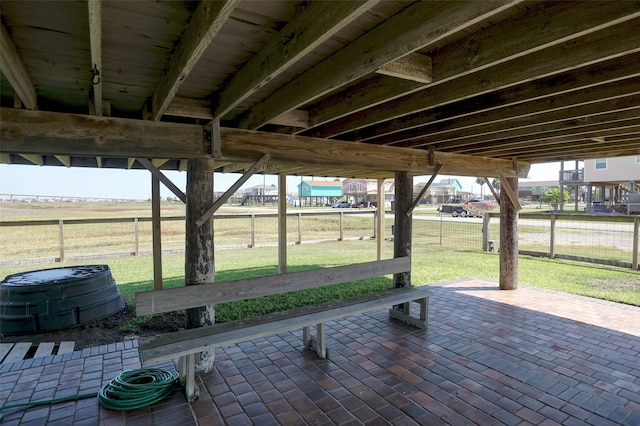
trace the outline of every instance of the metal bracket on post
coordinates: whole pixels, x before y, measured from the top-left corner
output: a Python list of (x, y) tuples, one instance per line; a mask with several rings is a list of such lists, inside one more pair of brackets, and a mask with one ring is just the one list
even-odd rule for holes
[(221, 148), (221, 140), (220, 123), (219, 119), (218, 119), (211, 122), (204, 126), (204, 137), (205, 141), (209, 143), (209, 147), (207, 147), (206, 152), (210, 154), (214, 159), (219, 159), (222, 157)]

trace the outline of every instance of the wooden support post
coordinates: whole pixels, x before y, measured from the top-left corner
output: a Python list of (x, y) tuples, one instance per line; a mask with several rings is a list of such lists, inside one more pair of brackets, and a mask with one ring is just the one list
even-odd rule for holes
[(278, 175), (278, 257), (279, 273), (282, 274), (287, 272), (287, 223), (286, 212), (287, 208), (286, 191), (286, 176), (283, 172)]
[[(395, 172), (395, 202), (394, 257), (411, 257), (412, 230), (412, 218), (406, 215), (413, 201), (413, 174), (409, 172)], [(394, 287), (402, 287), (411, 286), (411, 282), (410, 271), (394, 274)]]
[(385, 194), (384, 179), (378, 179), (377, 184), (378, 198), (377, 213), (375, 216), (377, 222), (376, 227), (377, 259), (381, 261), (384, 257), (385, 226)]
[[(500, 212), (500, 274), (499, 285), (500, 289), (507, 290), (517, 289), (518, 284), (518, 209), (511, 196), (502, 197)], [(501, 186), (503, 189), (508, 187), (516, 193), (518, 189), (518, 178), (505, 178), (506, 180), (501, 179)]]
[(490, 217), (489, 213), (485, 212), (483, 216), (483, 224), (482, 247), (483, 251), (490, 251), (490, 243), (489, 245), (490, 237)]
[(640, 243), (640, 217), (634, 217), (633, 234), (633, 239), (632, 262), (632, 269), (637, 270), (639, 269), (639, 255), (640, 247), (639, 249)]
[(65, 260), (65, 256), (64, 237), (64, 224), (63, 219), (59, 219), (59, 260), (62, 264)]
[[(187, 167), (187, 179), (186, 192), (187, 196), (186, 211), (185, 282), (187, 286), (215, 282), (214, 244), (213, 231), (213, 220), (210, 215), (201, 227), (195, 223), (213, 202), (213, 193), (214, 159), (198, 159), (189, 161)], [(186, 329), (195, 328), (213, 324), (215, 320), (215, 305), (208, 305), (186, 310)], [(196, 368), (198, 372), (203, 373), (210, 371), (214, 368), (214, 349), (200, 353), (200, 359), (196, 361)]]
[(154, 289), (157, 290), (162, 289), (162, 263), (161, 240), (161, 223), (160, 188), (160, 181), (156, 176), (152, 175), (152, 229), (153, 263)]
[(139, 221), (138, 217), (134, 217), (134, 256), (139, 256)]
[(550, 239), (549, 258), (554, 260), (555, 256), (555, 237), (556, 219), (557, 217), (555, 213), (551, 213), (550, 224)]

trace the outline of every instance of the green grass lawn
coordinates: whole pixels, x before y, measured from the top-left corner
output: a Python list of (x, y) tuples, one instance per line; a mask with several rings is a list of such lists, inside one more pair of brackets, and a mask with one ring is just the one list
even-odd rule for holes
[[(519, 256), (519, 284), (566, 292), (633, 305), (640, 306), (640, 272), (626, 269), (524, 256)], [(415, 247), (412, 257), (412, 281), (414, 285), (427, 285), (443, 281), (468, 277), (480, 278), (497, 281), (499, 277), (499, 254), (479, 251), (452, 251)], [(216, 307), (216, 320), (222, 322), (266, 313), (379, 290), (390, 287), (392, 282), (389, 276), (265, 298), (221, 304)], [(294, 271), (344, 265), (375, 260), (376, 247), (374, 241), (345, 241), (339, 242), (290, 246), (288, 250), (288, 271)], [(277, 247), (265, 247), (249, 249), (224, 250), (216, 252), (216, 281), (223, 281), (277, 274)], [(152, 257), (145, 256), (102, 260), (94, 262), (108, 264), (123, 296), (129, 305), (134, 305), (136, 292), (152, 290)], [(168, 254), (163, 256), (163, 275), (165, 287), (184, 286), (184, 254)], [(0, 277), (16, 272), (73, 265), (72, 263), (8, 266), (0, 266)], [(387, 243), (385, 257), (390, 259), (393, 255), (392, 244)]]

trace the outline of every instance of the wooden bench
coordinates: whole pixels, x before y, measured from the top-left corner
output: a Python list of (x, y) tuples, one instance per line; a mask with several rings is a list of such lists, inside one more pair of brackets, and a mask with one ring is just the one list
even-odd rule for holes
[[(187, 398), (191, 401), (197, 398), (198, 392), (195, 382), (195, 354), (214, 348), (233, 344), (298, 328), (303, 328), (303, 344), (305, 348), (314, 350), (320, 358), (327, 358), (328, 352), (325, 342), (324, 323), (330, 321), (384, 307), (390, 307), (390, 316), (420, 328), (427, 328), (429, 292), (426, 287), (400, 287), (359, 296), (327, 302), (252, 318), (197, 328), (141, 339), (139, 346), (140, 355), (144, 366), (179, 357), (181, 382), (185, 387)], [(410, 258), (404, 257), (345, 266), (282, 274), (264, 277), (181, 287), (140, 293), (136, 293), (136, 308), (137, 316), (158, 313), (272, 295), (410, 271)], [(416, 302), (420, 304), (419, 317), (411, 316), (410, 302)], [(315, 324), (317, 334), (312, 337), (311, 328)]]

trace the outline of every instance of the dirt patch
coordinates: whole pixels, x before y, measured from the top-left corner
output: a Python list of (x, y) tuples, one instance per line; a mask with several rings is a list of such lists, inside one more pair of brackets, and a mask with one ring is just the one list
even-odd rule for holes
[(609, 279), (593, 278), (589, 280), (589, 284), (602, 290), (613, 291), (640, 291), (640, 281), (633, 279)]
[(124, 309), (107, 317), (79, 327), (44, 333), (15, 336), (3, 336), (2, 341), (7, 343), (20, 342), (31, 342), (35, 343), (48, 342), (74, 341), (76, 350), (124, 341), (130, 339), (176, 331), (184, 327), (185, 322), (184, 315), (174, 312), (155, 316), (137, 326), (137, 330), (132, 330), (130, 325), (140, 321), (135, 314), (135, 309), (127, 305)]

